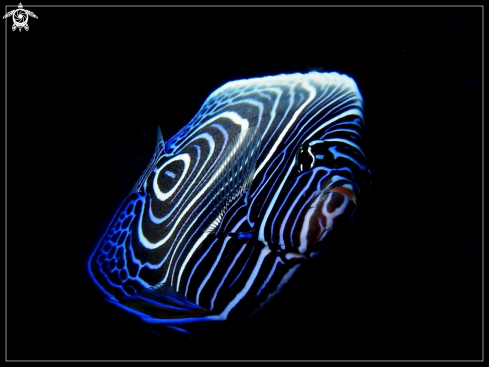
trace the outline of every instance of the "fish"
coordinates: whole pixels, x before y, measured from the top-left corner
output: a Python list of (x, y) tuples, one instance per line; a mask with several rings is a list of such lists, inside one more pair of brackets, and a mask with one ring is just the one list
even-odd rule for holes
[(263, 307), (279, 292), (299, 268), (330, 246), (349, 228), (370, 186), (370, 173), (363, 148), (365, 131), (362, 96), (354, 80), (346, 75), (335, 72), (309, 72), (277, 75), (231, 81), (211, 93), (193, 119), (165, 143), (159, 127), (155, 151), (147, 167), (117, 211), (88, 261), (88, 273), (109, 302), (140, 317), (144, 322), (167, 325), (196, 322), (234, 320), (250, 317)]

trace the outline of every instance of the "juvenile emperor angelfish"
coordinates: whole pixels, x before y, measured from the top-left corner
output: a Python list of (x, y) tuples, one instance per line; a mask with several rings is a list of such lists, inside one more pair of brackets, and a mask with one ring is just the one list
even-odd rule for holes
[(173, 324), (244, 317), (256, 311), (269, 301), (307, 260), (336, 240), (341, 232), (350, 225), (358, 206), (370, 185), (369, 172), (362, 147), (364, 130), (363, 101), (355, 82), (345, 74), (312, 72), (307, 74), (280, 75), (229, 82), (211, 94), (197, 114), (180, 132), (165, 143), (159, 130), (156, 150), (149, 165), (119, 209), (89, 260), (88, 267), (91, 277), (112, 303), (139, 316), (147, 322)]

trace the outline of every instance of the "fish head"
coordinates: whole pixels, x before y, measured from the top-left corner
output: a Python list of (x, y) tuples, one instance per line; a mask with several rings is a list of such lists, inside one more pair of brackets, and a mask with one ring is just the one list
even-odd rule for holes
[[(270, 180), (262, 177), (255, 182), (263, 184), (266, 188), (255, 187), (257, 194), (251, 203), (249, 220), (254, 223), (254, 235), (256, 239), (272, 246), (277, 246), (279, 250), (314, 256), (337, 240), (348, 226), (352, 224), (359, 203), (364, 197), (370, 183), (370, 174), (366, 166), (365, 157), (358, 145), (347, 142), (337, 136), (339, 128), (335, 128), (336, 134), (329, 137), (325, 133), (316, 134), (297, 143), (288, 150), (284, 148), (281, 153), (274, 159), (264, 175), (270, 175)], [(348, 122), (345, 130), (360, 131), (363, 125), (361, 118), (357, 117)], [(271, 177), (277, 176), (276, 181)]]
[[(290, 212), (283, 224), (283, 236), (279, 237), (282, 245), (290, 245), (301, 253), (315, 252), (323, 248), (324, 244), (332, 242), (331, 237), (337, 238), (336, 234), (340, 234), (345, 226), (350, 224), (357, 207), (357, 199), (360, 189), (354, 178), (348, 159), (337, 153), (338, 149), (346, 148), (345, 144), (324, 140), (308, 140), (301, 145), (295, 156), (295, 173), (286, 187), (284, 194), (296, 197), (295, 204)], [(326, 242), (326, 236), (330, 237)]]

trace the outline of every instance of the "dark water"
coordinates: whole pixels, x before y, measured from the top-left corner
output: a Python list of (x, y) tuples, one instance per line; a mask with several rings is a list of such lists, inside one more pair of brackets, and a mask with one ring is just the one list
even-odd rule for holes
[[(7, 291), (7, 359), (397, 359), (482, 359), (482, 12), (481, 8), (47, 8), (23, 5), (40, 19), (29, 19), (29, 32), (11, 31), (12, 19), (6, 19), (7, 59)], [(249, 322), (194, 327), (195, 335), (186, 335), (145, 323), (104, 301), (86, 271), (86, 261), (124, 197), (128, 194), (152, 155), (158, 124), (167, 140), (194, 116), (208, 94), (229, 80), (311, 70), (343, 72), (355, 78), (364, 97), (367, 132), (367, 153), (374, 180), (369, 203), (364, 206), (353, 229), (340, 243), (299, 273), (265, 311)]]

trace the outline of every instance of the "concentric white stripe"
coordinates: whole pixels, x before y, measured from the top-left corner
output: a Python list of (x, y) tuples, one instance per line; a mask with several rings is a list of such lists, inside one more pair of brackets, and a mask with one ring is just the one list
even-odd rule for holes
[[(140, 216), (138, 227), (138, 236), (142, 246), (148, 249), (153, 249), (157, 248), (163, 244), (172, 236), (180, 221), (184, 218), (186, 213), (192, 208), (195, 203), (200, 200), (202, 195), (206, 192), (209, 187), (213, 185), (217, 177), (215, 176), (209, 180), (199, 193), (197, 193), (179, 216), (177, 220), (172, 228), (165, 237), (155, 243), (149, 241), (144, 235), (142, 231), (142, 220), (143, 216)], [(248, 120), (242, 118), (237, 114), (233, 112), (225, 112), (220, 115), (215, 117), (213, 120), (224, 117), (228, 118), (237, 124), (241, 126), (243, 132), (248, 129)], [(192, 249), (191, 253), (196, 250)], [(146, 203), (145, 201), (144, 205), (145, 207)], [(186, 260), (188, 262), (188, 256)]]
[[(185, 177), (189, 168), (191, 162), (189, 154), (185, 153), (176, 156), (167, 161), (167, 162), (158, 169), (156, 171), (153, 182), (153, 189), (157, 198), (161, 201), (167, 200), (175, 191), (178, 188)], [(182, 161), (184, 164), (184, 169), (180, 177), (175, 185), (169, 191), (165, 193), (160, 190), (158, 183), (159, 174), (165, 169), (167, 165), (178, 160)]]

